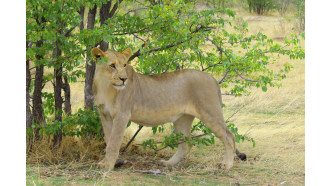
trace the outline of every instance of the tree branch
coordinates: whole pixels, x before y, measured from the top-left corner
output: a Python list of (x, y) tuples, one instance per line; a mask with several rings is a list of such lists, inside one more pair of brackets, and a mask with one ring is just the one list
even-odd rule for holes
[(238, 72), (235, 68), (235, 70), (236, 74), (242, 78), (242, 79), (253, 82), (262, 82), (257, 80), (252, 80), (244, 77), (239, 73)]
[(29, 68), (29, 70), (32, 70), (36, 68), (38, 66), (34, 66), (34, 67)]
[[(75, 26), (68, 30), (64, 35), (66, 37), (68, 37), (71, 32), (78, 26), (76, 24)], [(80, 25), (82, 21), (80, 21), (79, 23)]]
[(136, 36), (133, 32), (132, 34), (133, 36), (139, 39), (144, 42), (146, 42), (146, 41), (137, 35)]
[(130, 10), (126, 13), (124, 14), (126, 15), (130, 13), (130, 12), (134, 12), (140, 10), (149, 9), (149, 7), (142, 7), (144, 8), (139, 8)]
[(113, 7), (109, 15), (109, 18), (112, 18), (116, 11), (117, 11), (119, 4), (124, 0), (120, 0), (116, 2)]
[(222, 48), (218, 46), (215, 42), (207, 37), (204, 37), (211, 42), (214, 46), (216, 46), (217, 49), (221, 52), (226, 54)]
[[(143, 52), (148, 54), (148, 53), (160, 51), (171, 48), (175, 46), (177, 46), (183, 43), (187, 40), (183, 40), (181, 41), (175, 42), (171, 44), (167, 45), (164, 47), (157, 47), (149, 50), (145, 52)], [(202, 25), (201, 26), (192, 32), (191, 31), (191, 36), (192, 35), (202, 30), (206, 30), (214, 28), (212, 27), (206, 27)], [(134, 53), (129, 59), (128, 61), (130, 61), (137, 57), (141, 55), (140, 49)], [(188, 40), (189, 40), (191, 37), (190, 35), (190, 38)]]
[(202, 71), (204, 71), (208, 69), (216, 66), (220, 66), (222, 63), (222, 61), (221, 61), (217, 63), (207, 67), (206, 68), (202, 68)]
[(219, 84), (223, 83), (226, 77), (230, 71), (228, 68), (227, 70), (223, 77), (218, 83)]

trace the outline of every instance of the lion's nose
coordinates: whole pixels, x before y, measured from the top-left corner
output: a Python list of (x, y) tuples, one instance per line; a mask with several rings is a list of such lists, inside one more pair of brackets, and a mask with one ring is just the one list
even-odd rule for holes
[(128, 78), (120, 78), (121, 82), (122, 80), (124, 84), (127, 79)]

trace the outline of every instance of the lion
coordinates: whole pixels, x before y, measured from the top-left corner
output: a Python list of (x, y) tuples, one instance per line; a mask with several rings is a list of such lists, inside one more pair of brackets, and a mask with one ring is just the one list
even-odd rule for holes
[[(94, 77), (93, 88), (95, 105), (99, 105), (98, 109), (104, 132), (104, 137), (106, 144), (105, 157), (98, 165), (105, 168), (113, 169), (119, 154), (120, 147), (122, 142), (127, 124), (130, 121), (145, 126), (151, 127), (167, 123), (172, 122), (176, 133), (181, 133), (185, 136), (190, 137), (190, 132), (193, 121), (195, 117), (204, 122), (223, 143), (225, 148), (224, 156), (222, 164), (225, 169), (230, 169), (233, 165), (234, 153), (239, 154), (235, 147), (234, 135), (228, 129), (225, 122), (223, 114), (221, 93), (217, 81), (208, 73), (190, 69), (186, 69), (169, 72), (158, 75), (146, 75), (135, 72), (132, 66), (128, 64), (128, 59), (132, 54), (132, 50), (128, 48), (121, 52), (108, 50), (105, 52), (97, 48), (93, 48), (91, 52), (94, 57), (97, 64)], [(162, 161), (165, 166), (173, 166), (180, 162), (187, 154), (191, 150), (191, 146), (186, 142), (178, 145), (176, 153), (167, 161)], [(107, 58), (106, 62), (98, 64), (99, 59)], [(240, 155), (246, 155), (242, 153)]]

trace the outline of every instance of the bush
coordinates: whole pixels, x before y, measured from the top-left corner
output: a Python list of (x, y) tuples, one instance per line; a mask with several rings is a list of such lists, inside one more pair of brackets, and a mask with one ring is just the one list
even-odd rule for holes
[(101, 130), (101, 122), (100, 120), (98, 111), (96, 109), (92, 110), (89, 109), (85, 110), (79, 109), (75, 114), (69, 115), (64, 117), (62, 122), (57, 121), (53, 121), (53, 122), (47, 125), (43, 126), (39, 124), (34, 124), (33, 123), (32, 128), (27, 128), (27, 136), (28, 138), (33, 134), (32, 129), (36, 127), (40, 127), (39, 134), (39, 135), (44, 134), (48, 136), (58, 134), (62, 129), (63, 136), (90, 137), (95, 137), (101, 141), (103, 138)]

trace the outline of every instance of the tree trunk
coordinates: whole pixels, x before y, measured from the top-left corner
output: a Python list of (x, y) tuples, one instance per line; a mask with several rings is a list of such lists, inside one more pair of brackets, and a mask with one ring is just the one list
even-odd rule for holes
[[(104, 25), (106, 20), (110, 18), (114, 15), (114, 12), (115, 10), (114, 9), (117, 9), (118, 8), (118, 4), (116, 3), (113, 8), (113, 11), (110, 12), (111, 4), (112, 4), (111, 2), (113, 1), (108, 1), (106, 4), (102, 4), (102, 7), (100, 9), (100, 21), (101, 25)], [(102, 41), (101, 41), (100, 45), (100, 49), (103, 51), (107, 51), (109, 47), (109, 43)]]
[(100, 21), (101, 25), (104, 25), (106, 20), (109, 18), (110, 18), (110, 10), (112, 2), (111, 0), (109, 2), (108, 0), (106, 4), (102, 4), (102, 5), (100, 9)]
[[(55, 105), (55, 120), (61, 122), (62, 120), (62, 106), (63, 102), (61, 94), (62, 84), (62, 62), (58, 60), (61, 55), (61, 51), (59, 48), (57, 42), (56, 44), (55, 55), (55, 59), (56, 59), (54, 71), (55, 79), (54, 93)], [(58, 132), (54, 135), (53, 144), (54, 147), (59, 147), (61, 143), (62, 139), (62, 128), (60, 128)]]
[(79, 11), (78, 12), (82, 19), (80, 26), (80, 30), (83, 30), (84, 28), (84, 17), (85, 7), (83, 6), (81, 6)]
[[(30, 92), (31, 78), (30, 67), (29, 63), (29, 59), (26, 59), (26, 128), (30, 128), (32, 125), (32, 118), (30, 106)], [(28, 48), (28, 42), (26, 42), (26, 51)]]
[(63, 87), (62, 87), (64, 91), (65, 96), (64, 105), (64, 111), (66, 115), (71, 115), (72, 111), (71, 106), (71, 94), (70, 87), (67, 76), (64, 76), (64, 80)]
[[(87, 57), (86, 60), (86, 70), (85, 87), (84, 91), (85, 95), (85, 106), (84, 104), (85, 109), (93, 109), (94, 101), (94, 97), (92, 89), (93, 82), (95, 70), (96, 67), (94, 61), (89, 58), (91, 57)], [(89, 10), (87, 24), (87, 29), (91, 29), (91, 31), (94, 27), (96, 11), (97, 8), (95, 4), (94, 8)]]
[[(87, 57), (86, 62), (86, 71), (85, 88), (84, 93), (85, 91), (85, 109), (93, 109), (94, 101), (94, 97), (92, 89), (93, 81), (96, 67), (94, 61), (89, 57)], [(100, 9), (100, 21), (101, 25), (104, 25), (106, 20), (109, 19), (114, 16), (114, 15), (117, 10), (119, 5), (123, 0), (120, 0), (115, 3), (111, 11), (110, 10), (112, 4), (112, 0), (108, 1), (104, 5), (103, 3), (101, 8)], [(87, 29), (93, 29), (94, 27), (96, 10), (96, 6), (94, 6), (94, 8), (89, 10), (88, 17), (87, 25)], [(100, 49), (104, 51), (108, 50), (109, 46), (109, 43), (102, 41), (101, 41), (100, 45)]]
[[(42, 64), (38, 64), (40, 65), (36, 65), (35, 81), (34, 83), (33, 102), (32, 112), (33, 118), (33, 122), (37, 124), (43, 124), (44, 122), (44, 111), (42, 105), (42, 97), (43, 81), (43, 77), (44, 65)], [(39, 132), (40, 128), (38, 127), (34, 128), (35, 140), (39, 140)], [(43, 41), (41, 40), (36, 43), (36, 47), (41, 47), (43, 43)], [(37, 54), (36, 57), (37, 61), (42, 59), (44, 57), (39, 54)]]

